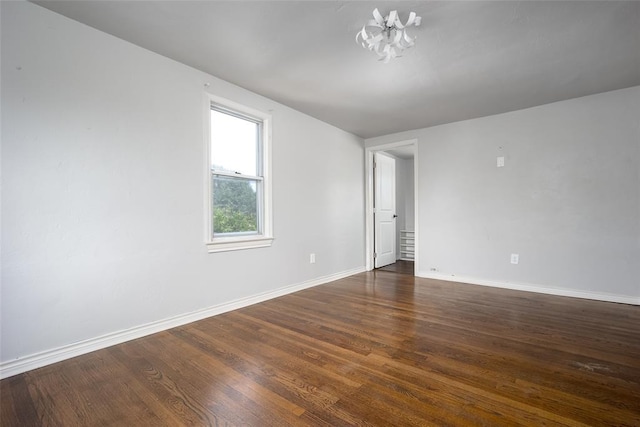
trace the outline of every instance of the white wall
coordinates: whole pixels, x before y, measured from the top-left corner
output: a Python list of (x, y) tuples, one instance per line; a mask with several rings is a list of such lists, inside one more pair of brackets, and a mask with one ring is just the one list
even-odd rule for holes
[[(26, 2), (2, 2), (2, 211), (1, 360), (5, 368), (20, 359), (45, 357), (44, 363), (73, 354), (55, 351), (95, 337), (112, 337), (95, 347), (121, 338), (117, 333), (168, 319), (163, 325), (175, 324), (174, 317), (258, 295), (267, 295), (288, 285), (302, 286), (364, 269), (364, 183), (363, 140), (255, 94)], [(203, 129), (205, 82), (209, 92), (273, 114), (273, 194), (275, 242), (271, 248), (208, 254), (204, 242), (204, 142)], [(309, 264), (310, 253), (316, 253), (317, 264)]]
[[(451, 279), (489, 285), (640, 304), (640, 86), (504, 114), (365, 140), (365, 146), (373, 146), (416, 137), (419, 141), (419, 254), (420, 276)], [(510, 253), (520, 254), (520, 264), (510, 264)], [(506, 157), (505, 168), (496, 168), (497, 156)]]
[(414, 178), (414, 159), (402, 159), (402, 168), (401, 172), (403, 176), (402, 178), (404, 186), (403, 217), (404, 229), (413, 231), (415, 228), (415, 201)]
[(396, 215), (399, 215), (396, 219), (396, 226), (398, 234), (400, 230), (405, 229), (406, 224), (405, 205), (405, 200), (407, 196), (406, 191), (407, 186), (405, 168), (406, 164), (404, 159), (393, 156), (395, 160), (395, 165), (396, 203)]
[(396, 214), (398, 215), (396, 223), (397, 232), (396, 241), (397, 246), (396, 251), (396, 256), (398, 260), (401, 254), (400, 249), (400, 230), (414, 230), (414, 163), (413, 159), (405, 159), (396, 157)]

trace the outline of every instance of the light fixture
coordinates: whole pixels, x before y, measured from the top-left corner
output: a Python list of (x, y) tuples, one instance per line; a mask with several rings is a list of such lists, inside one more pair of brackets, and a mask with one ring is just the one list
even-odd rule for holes
[(419, 26), (421, 22), (421, 17), (417, 16), (415, 12), (411, 12), (407, 21), (403, 26), (396, 10), (392, 11), (385, 17), (381, 15), (377, 8), (373, 11), (374, 19), (369, 21), (356, 36), (356, 42), (360, 43), (363, 47), (376, 53), (380, 56), (380, 60), (387, 64), (393, 58), (398, 57), (407, 48), (414, 46), (416, 40), (407, 34), (406, 29), (412, 25)]

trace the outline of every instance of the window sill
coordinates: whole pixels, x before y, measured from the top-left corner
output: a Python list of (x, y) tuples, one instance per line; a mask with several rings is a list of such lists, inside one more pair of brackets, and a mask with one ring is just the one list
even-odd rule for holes
[(212, 241), (206, 243), (207, 249), (209, 253), (221, 252), (239, 250), (258, 248), (267, 247), (271, 246), (274, 239), (273, 237), (255, 236), (244, 238), (225, 238), (215, 239)]

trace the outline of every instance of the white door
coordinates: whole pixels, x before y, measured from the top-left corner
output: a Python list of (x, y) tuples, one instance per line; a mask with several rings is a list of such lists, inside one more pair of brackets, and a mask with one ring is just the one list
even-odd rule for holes
[(395, 165), (395, 159), (382, 153), (374, 153), (374, 165), (375, 169), (374, 180), (375, 191), (374, 192), (374, 225), (375, 257), (374, 263), (375, 269), (396, 262), (396, 222)]

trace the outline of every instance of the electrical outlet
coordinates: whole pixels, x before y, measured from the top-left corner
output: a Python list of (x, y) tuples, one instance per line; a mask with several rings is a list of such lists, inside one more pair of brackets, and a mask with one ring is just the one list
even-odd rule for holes
[(314, 264), (316, 261), (316, 257), (315, 253), (311, 253), (309, 257), (309, 260), (310, 264)]
[(518, 264), (519, 262), (519, 254), (511, 254), (511, 264)]

